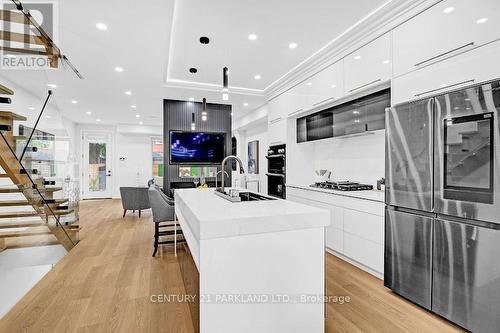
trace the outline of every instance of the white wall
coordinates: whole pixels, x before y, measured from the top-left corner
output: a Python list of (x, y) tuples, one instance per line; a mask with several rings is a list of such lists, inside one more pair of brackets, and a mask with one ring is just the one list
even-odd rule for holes
[(385, 176), (385, 130), (375, 132), (375, 134), (367, 134), (360, 136), (341, 138), (335, 138), (322, 140), (313, 143), (314, 151), (314, 169), (327, 169), (332, 171), (331, 179), (336, 180), (346, 180), (369, 184), (376, 185), (377, 180)]
[[(115, 180), (115, 191), (114, 197), (119, 197), (119, 187), (126, 186), (143, 186), (147, 185), (148, 180), (152, 178), (152, 158), (151, 135), (145, 135), (118, 133), (115, 140), (115, 148), (117, 159), (117, 163), (114, 168)], [(126, 159), (123, 161), (118, 160), (122, 157)]]
[[(143, 186), (147, 185), (147, 181), (152, 178), (152, 156), (151, 137), (162, 137), (162, 131), (161, 127), (142, 126), (110, 126), (88, 125), (78, 125), (76, 130), (79, 142), (78, 149), (79, 162), (82, 163), (82, 150), (83, 146), (82, 137), (82, 132), (87, 131), (104, 131), (112, 133), (114, 145), (112, 155), (113, 166), (112, 167), (113, 180), (112, 184), (113, 188), (113, 198), (120, 198), (119, 188), (122, 186)], [(124, 162), (120, 161), (120, 157), (125, 157)]]
[[(246, 127), (245, 129), (241, 129), (234, 133), (238, 141), (238, 145), (237, 154), (244, 164), (244, 168), (248, 173), (248, 143), (254, 141), (259, 141), (259, 174), (247, 175), (248, 179), (258, 179), (260, 186), (260, 192), (266, 194), (267, 192), (267, 178), (266, 174), (267, 170), (267, 159), (265, 158), (269, 146), (267, 130), (267, 122), (262, 123), (262, 122), (250, 127)], [(237, 172), (233, 172), (233, 186), (239, 186), (239, 176)], [(256, 191), (257, 187), (256, 183), (248, 183), (248, 189)]]
[(378, 131), (373, 134), (365, 134), (360, 136), (332, 138), (316, 141), (296, 144), (296, 124), (295, 119), (289, 119), (287, 142), (287, 184), (310, 185), (315, 181), (315, 170), (326, 169), (332, 171), (331, 180), (347, 180), (375, 185), (377, 180), (385, 176), (385, 130)]

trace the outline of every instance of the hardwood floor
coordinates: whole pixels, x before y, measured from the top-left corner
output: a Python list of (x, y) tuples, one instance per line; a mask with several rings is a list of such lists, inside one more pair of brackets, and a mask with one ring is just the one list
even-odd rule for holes
[[(123, 219), (120, 200), (84, 201), (81, 206), (81, 242), (64, 258), (0, 321), (0, 332), (194, 332), (187, 303), (152, 303), (149, 296), (159, 294), (184, 294), (184, 289), (177, 261), (172, 252), (172, 247), (162, 247), (156, 258), (151, 258), (154, 230), (150, 212), (144, 212), (142, 218), (130, 215)], [(394, 295), (383, 287), (383, 282), (329, 254), (327, 260), (327, 289), (329, 295), (350, 296), (350, 303), (328, 303), (327, 310), (326, 332), (461, 332), (461, 330), (441, 319)]]

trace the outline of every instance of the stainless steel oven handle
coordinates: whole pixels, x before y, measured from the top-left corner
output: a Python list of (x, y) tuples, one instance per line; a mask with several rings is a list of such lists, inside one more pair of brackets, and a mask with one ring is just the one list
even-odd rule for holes
[(416, 94), (413, 96), (417, 97), (431, 93), (436, 92), (450, 88), (466, 84), (475, 82), (475, 79), (471, 79), (469, 80), (464, 81), (457, 83), (448, 85), (438, 88), (430, 90)]
[(372, 81), (368, 83), (362, 85), (358, 87), (352, 89), (348, 91), (350, 93), (363, 88), (371, 85), (378, 82), (382, 81), (383, 80), (379, 78), (379, 79)]
[(414, 67), (418, 67), (424, 64), (450, 54), (463, 49), (470, 46), (474, 46), (476, 44), (473, 42), (471, 42), (464, 45), (453, 49), (442, 53), (438, 55), (432, 57), (420, 62), (414, 65)]
[(266, 172), (266, 176), (271, 176), (285, 178), (285, 175), (281, 174), (267, 173)]

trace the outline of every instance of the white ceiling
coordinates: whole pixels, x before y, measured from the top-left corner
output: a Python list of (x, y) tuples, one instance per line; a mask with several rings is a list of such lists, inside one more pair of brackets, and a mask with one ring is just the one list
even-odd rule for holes
[[(219, 86), (222, 82), (222, 66), (228, 66), (230, 70), (231, 103), (234, 118), (241, 117), (264, 103), (263, 89), (290, 70), (384, 2), (380, 0), (352, 0), (348, 1), (326, 0), (266, 0), (239, 1), (229, 0), (177, 0), (174, 7), (174, 0), (150, 0), (146, 2), (135, 0), (79, 0), (67, 1), (57, 0), (60, 15), (59, 46), (86, 79), (80, 80), (68, 70), (36, 71), (0, 71), (0, 82), (13, 82), (31, 92), (42, 100), (48, 88), (47, 83), (57, 84), (54, 95), (58, 108), (64, 116), (78, 123), (95, 123), (98, 117), (102, 124), (136, 124), (141, 120), (146, 125), (162, 125), (163, 98), (185, 100), (193, 96), (199, 102), (204, 96), (212, 103), (222, 103)], [(212, 43), (203, 47), (197, 39), (203, 35), (210, 37)], [(99, 31), (94, 25), (102, 21), (108, 25), (108, 31)], [(193, 75), (188, 72), (189, 67), (198, 67), (198, 74)], [(259, 36), (253, 43), (247, 37), (252, 32)], [(299, 46), (292, 51), (288, 47), (289, 42), (296, 42)], [(115, 65), (125, 69), (122, 73), (114, 72)], [(254, 74), (261, 74), (262, 80), (255, 81)], [(132, 92), (131, 97), (124, 94), (127, 90)], [(77, 100), (79, 104), (72, 104), (71, 100)]]
[[(249, 1), (219, 0), (203, 1), (199, 0), (182, 0), (176, 2), (169, 64), (168, 79), (202, 82), (212, 84), (222, 84), (222, 67), (227, 66), (230, 71), (230, 86), (263, 90), (271, 84), (375, 9), (387, 1), (383, 0), (256, 0)], [(208, 46), (198, 42), (200, 36), (207, 36), (212, 40)], [(190, 66), (199, 69), (197, 74), (189, 73)], [(249, 34), (257, 34), (257, 39), (253, 41), (248, 38)], [(298, 45), (294, 50), (288, 47), (292, 42)], [(255, 80), (254, 75), (261, 75), (261, 80)]]

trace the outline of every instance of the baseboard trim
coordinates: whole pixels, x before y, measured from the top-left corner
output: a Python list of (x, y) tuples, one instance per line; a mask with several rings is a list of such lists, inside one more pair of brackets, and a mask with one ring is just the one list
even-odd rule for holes
[(326, 251), (327, 252), (339, 258), (340, 259), (345, 261), (368, 273), (372, 275), (381, 280), (385, 279), (383, 273), (381, 273), (370, 268), (362, 264), (357, 261), (346, 256), (327, 247), (325, 247)]

